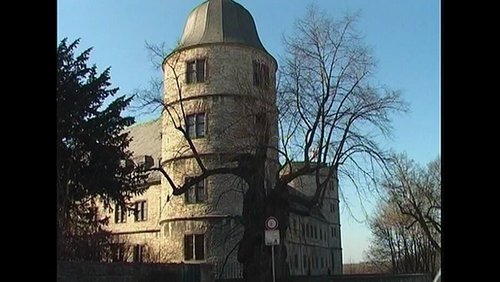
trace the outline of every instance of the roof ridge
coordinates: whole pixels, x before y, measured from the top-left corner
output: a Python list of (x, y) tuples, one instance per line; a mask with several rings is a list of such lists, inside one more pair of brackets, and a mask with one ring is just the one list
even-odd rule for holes
[(134, 128), (140, 126), (156, 122), (161, 119), (161, 116), (150, 120), (149, 120), (138, 122), (135, 123), (127, 127), (126, 129)]

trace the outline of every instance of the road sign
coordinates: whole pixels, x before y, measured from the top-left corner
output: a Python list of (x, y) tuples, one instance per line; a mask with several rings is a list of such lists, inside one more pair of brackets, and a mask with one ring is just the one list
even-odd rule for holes
[(267, 246), (271, 245), (271, 246), (280, 244), (280, 235), (279, 230), (265, 230), (265, 245)]
[(273, 230), (277, 229), (278, 225), (278, 221), (275, 217), (271, 216), (267, 218), (265, 222), (265, 228), (268, 230)]

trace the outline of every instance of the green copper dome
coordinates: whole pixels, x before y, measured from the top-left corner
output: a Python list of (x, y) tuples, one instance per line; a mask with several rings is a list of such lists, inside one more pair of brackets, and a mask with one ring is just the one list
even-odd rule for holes
[(231, 0), (210, 0), (202, 3), (193, 10), (188, 17), (180, 43), (180, 48), (184, 48), (200, 44), (213, 43), (238, 43), (255, 47), (267, 52), (260, 41), (253, 18), (249, 12), (241, 5)]

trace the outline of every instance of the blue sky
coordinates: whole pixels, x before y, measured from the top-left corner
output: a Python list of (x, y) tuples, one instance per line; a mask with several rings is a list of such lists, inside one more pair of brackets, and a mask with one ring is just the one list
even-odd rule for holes
[[(336, 18), (347, 12), (360, 12), (358, 26), (378, 63), (375, 77), (380, 83), (403, 92), (403, 97), (411, 106), (408, 114), (394, 116), (394, 130), (392, 139), (384, 142), (384, 146), (399, 152), (404, 152), (423, 165), (437, 157), (440, 151), (440, 0), (256, 0), (236, 0), (253, 14), (260, 38), (267, 50), (278, 59), (283, 52), (282, 34), (291, 32), (295, 18), (303, 16), (307, 5), (313, 2), (321, 9)], [(118, 86), (121, 94), (131, 94), (134, 90), (147, 85), (150, 77), (161, 75), (161, 71), (153, 68), (148, 58), (144, 42), (163, 43), (172, 48), (180, 38), (187, 16), (192, 9), (204, 1), (200, 0), (184, 0), (180, 1), (166, 0), (57, 0), (57, 42), (66, 36), (70, 42), (81, 37), (80, 50), (94, 46), (90, 60), (101, 71), (110, 66), (113, 86)], [(367, 248), (370, 234), (365, 224), (357, 223), (343, 208), (341, 216), (344, 263), (363, 261), (363, 251)], [(355, 193), (348, 187), (343, 188), (356, 218), (364, 219)], [(372, 209), (374, 200), (365, 203), (369, 213)], [(145, 118), (138, 117), (139, 122)]]

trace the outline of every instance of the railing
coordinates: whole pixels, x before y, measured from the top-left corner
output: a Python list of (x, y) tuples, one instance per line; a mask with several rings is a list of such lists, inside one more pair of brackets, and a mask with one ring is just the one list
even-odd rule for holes
[[(214, 268), (214, 277), (217, 279), (236, 279), (243, 278), (243, 269), (241, 264), (239, 263), (232, 262), (232, 263), (228, 262), (223, 267), (223, 263), (215, 263)], [(222, 271), (222, 276), (221, 274)]]

